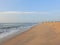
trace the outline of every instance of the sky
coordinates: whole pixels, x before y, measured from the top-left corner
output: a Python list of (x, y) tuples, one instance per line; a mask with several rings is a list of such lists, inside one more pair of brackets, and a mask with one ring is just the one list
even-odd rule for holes
[(0, 21), (1, 23), (5, 23), (6, 21), (6, 23), (15, 22), (37, 22), (50, 21), (60, 21), (60, 0), (0, 0)]

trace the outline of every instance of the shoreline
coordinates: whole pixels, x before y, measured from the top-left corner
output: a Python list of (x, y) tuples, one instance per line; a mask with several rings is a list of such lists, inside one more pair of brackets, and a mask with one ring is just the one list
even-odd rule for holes
[(17, 35), (17, 36), (9, 40), (8, 40), (2, 44), (0, 45), (60, 45), (60, 22), (48, 22), (50, 23), (45, 23), (39, 24), (31, 28), (27, 31), (21, 34), (22, 35)]
[(33, 27), (37, 25), (37, 24), (34, 25), (29, 27), (29, 28), (23, 30), (26, 30), (21, 32), (19, 31), (18, 31), (12, 34), (0, 39), (0, 44), (4, 43), (4, 42), (14, 38), (15, 37), (19, 35), (21, 35), (26, 32), (28, 31)]

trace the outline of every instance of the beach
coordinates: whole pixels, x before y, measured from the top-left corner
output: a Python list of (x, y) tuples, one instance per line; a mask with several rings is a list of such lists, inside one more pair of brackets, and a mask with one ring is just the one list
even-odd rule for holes
[(60, 45), (60, 22), (46, 22), (39, 24), (32, 27), (28, 30), (18, 35), (17, 35), (14, 37), (7, 40), (1, 44), (0, 45)]

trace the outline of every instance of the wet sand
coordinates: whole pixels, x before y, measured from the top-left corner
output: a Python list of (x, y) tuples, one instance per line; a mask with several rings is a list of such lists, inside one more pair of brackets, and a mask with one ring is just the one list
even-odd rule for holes
[(27, 31), (19, 35), (17, 35), (17, 36), (10, 39), (6, 41), (2, 44), (0, 44), (1, 45), (60, 45), (60, 22), (45, 22), (47, 23), (43, 23), (33, 27), (30, 29), (28, 30), (30, 31)]

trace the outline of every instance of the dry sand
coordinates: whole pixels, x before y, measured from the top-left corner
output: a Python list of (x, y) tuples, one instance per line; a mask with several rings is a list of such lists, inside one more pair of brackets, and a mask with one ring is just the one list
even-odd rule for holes
[(60, 45), (60, 22), (50, 22), (48, 23), (43, 23), (31, 28), (30, 30), (25, 32), (21, 34), (16, 36), (16, 37), (13, 38), (8, 40), (2, 44), (0, 44), (1, 45)]

